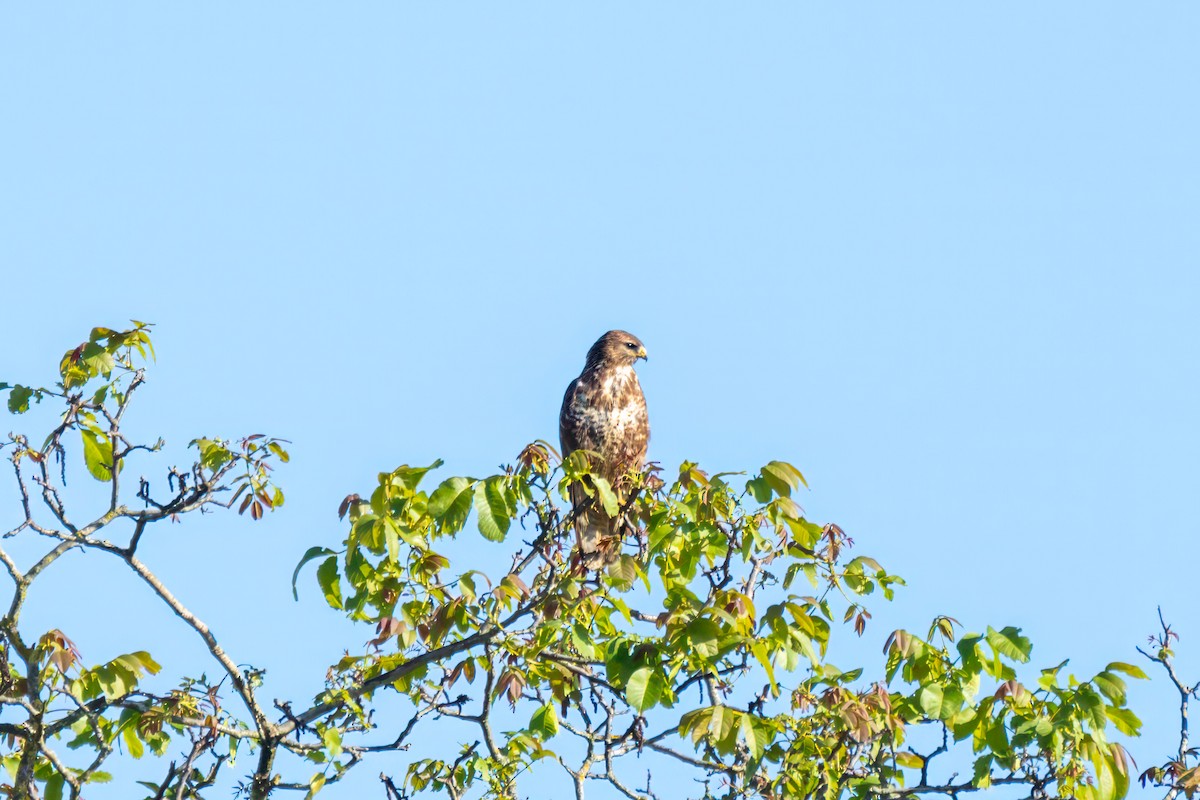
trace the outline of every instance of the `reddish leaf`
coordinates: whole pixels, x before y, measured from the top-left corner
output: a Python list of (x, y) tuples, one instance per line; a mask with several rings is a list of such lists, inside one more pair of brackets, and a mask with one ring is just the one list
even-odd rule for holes
[(376, 629), (377, 636), (368, 642), (368, 645), (377, 648), (383, 644), (389, 639), (403, 631), (405, 627), (404, 622), (391, 616), (382, 618), (377, 624)]
[(358, 494), (351, 494), (346, 496), (339, 506), (338, 511), (338, 518), (343, 519), (351, 507), (362, 500)]

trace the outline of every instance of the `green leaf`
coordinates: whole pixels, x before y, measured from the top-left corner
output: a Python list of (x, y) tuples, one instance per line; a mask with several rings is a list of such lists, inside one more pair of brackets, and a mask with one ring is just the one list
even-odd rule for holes
[(985, 716), (972, 709), (968, 708), (959, 714), (952, 722), (952, 730), (955, 741), (960, 741), (965, 738), (972, 735), (980, 725)]
[(634, 709), (640, 713), (649, 709), (656, 705), (661, 697), (665, 684), (664, 678), (657, 668), (643, 667), (634, 671), (626, 685), (626, 699)]
[(1125, 702), (1126, 692), (1126, 686), (1123, 680), (1111, 672), (1105, 671), (1096, 675), (1092, 681), (1105, 697), (1106, 697), (1115, 704), (1120, 705)]
[(1107, 717), (1121, 733), (1130, 736), (1136, 736), (1140, 735), (1141, 722), (1131, 709), (1108, 706), (1105, 711)]
[(400, 467), (393, 472), (393, 476), (400, 481), (405, 487), (411, 491), (415, 491), (417, 486), (423, 477), (429, 472), (443, 465), (443, 461), (439, 459), (426, 467), (410, 467), (406, 465)]
[(108, 377), (111, 373), (116, 364), (115, 358), (110, 350), (97, 344), (97, 339), (93, 338), (91, 342), (84, 345), (81, 352), (84, 371), (83, 375), (73, 374), (68, 382), (71, 386), (77, 383), (82, 384), (92, 377), (100, 375)]
[(557, 734), (559, 727), (557, 713), (552, 703), (547, 703), (534, 712), (530, 722), (529, 729), (532, 734), (543, 740), (551, 738)]
[(615, 608), (622, 614), (627, 623), (632, 624), (632, 617), (631, 612), (628, 606), (620, 597), (615, 596), (611, 596), (606, 598), (610, 603)]
[(1115, 776), (1110, 759), (1105, 757), (1106, 755), (1097, 754), (1092, 763), (1095, 780), (1095, 797), (1099, 800), (1113, 800), (1117, 796)]
[(993, 756), (989, 754), (979, 757), (974, 763), (973, 772), (972, 785), (981, 789), (985, 789), (991, 786), (991, 780), (990, 769)]
[(144, 754), (144, 747), (136, 732), (136, 718), (125, 726), (122, 731), (122, 738), (131, 756), (136, 759), (140, 759)]
[(171, 742), (171, 738), (168, 733), (161, 731), (157, 733), (148, 733), (144, 736), (144, 740), (154, 754), (161, 757), (166, 751)]
[(1005, 758), (1011, 755), (1011, 747), (1007, 730), (1002, 720), (995, 720), (983, 732), (983, 739), (994, 755), (1000, 758)]
[(733, 753), (736, 747), (737, 733), (740, 728), (739, 722), (743, 712), (722, 705), (718, 705), (713, 707), (713, 719), (710, 729), (710, 733), (714, 739), (718, 752), (728, 755)]
[(476, 484), (474, 495), (474, 504), (478, 520), (478, 527), (484, 538), (496, 542), (503, 541), (511, 523), (510, 513), (501, 484), (503, 478), (498, 475)]
[(772, 495), (771, 486), (769, 482), (761, 477), (747, 481), (746, 488), (757, 503), (764, 504), (770, 502)]
[(111, 467), (113, 460), (113, 449), (108, 437), (90, 428), (81, 428), (80, 431), (83, 443), (83, 449), (86, 467), (90, 474), (99, 481), (107, 482), (111, 480)]
[(96, 668), (93, 672), (107, 700), (111, 701), (126, 696), (137, 684), (137, 674), (118, 662), (112, 662)]
[(619, 558), (608, 565), (607, 572), (619, 589), (626, 590), (631, 587), (638, 574), (637, 560), (627, 554), (622, 554)]
[(8, 401), (8, 408), (11, 413), (18, 414), (25, 413), (29, 408), (30, 404), (29, 402), (33, 392), (32, 388), (20, 385), (16, 385), (11, 389)]
[(203, 438), (194, 440), (190, 444), (196, 446), (200, 453), (202, 466), (215, 472), (234, 458), (234, 454), (221, 442), (217, 440)]
[[(779, 696), (779, 688), (775, 676), (773, 666), (767, 652), (765, 644), (761, 640), (755, 642), (751, 647), (751, 651), (765, 670), (773, 696)], [(802, 641), (807, 641), (806, 637), (802, 637)]]
[(931, 684), (921, 688), (917, 695), (918, 702), (926, 716), (939, 720), (951, 720), (962, 710), (965, 700), (962, 692), (955, 686), (943, 686)]
[(944, 689), (942, 705), (939, 718), (943, 720), (949, 720), (957, 716), (964, 706), (966, 701), (963, 693), (957, 686), (949, 686)]
[(984, 638), (977, 634), (969, 634), (960, 638), (956, 645), (961, 658), (962, 668), (970, 673), (977, 673), (983, 669), (981, 650), (978, 643)]
[(161, 667), (151, 656), (147, 651), (137, 651), (135, 652), (123, 655), (113, 660), (125, 665), (136, 673), (140, 671), (144, 671), (153, 675), (161, 671)]
[(1114, 797), (1121, 798), (1127, 796), (1130, 778), (1129, 771), (1129, 761), (1127, 752), (1122, 745), (1114, 742), (1108, 745), (1107, 760), (1111, 768), (1115, 785)]
[(690, 650), (705, 659), (712, 659), (719, 653), (718, 638), (720, 634), (720, 629), (716, 622), (707, 617), (698, 617), (690, 622), (686, 627), (687, 640)]
[(692, 710), (686, 713), (681, 717), (678, 732), (681, 737), (686, 737), (690, 735), (693, 743), (698, 743), (701, 738), (706, 735), (712, 723), (715, 707), (710, 706)]
[(305, 564), (312, 560), (322, 556), (326, 556), (335, 555), (335, 551), (325, 547), (317, 546), (309, 548), (295, 568), (292, 579), (292, 584), (294, 600), (298, 601), (298, 597), (297, 582), (299, 573)]
[(340, 730), (335, 727), (325, 728), (321, 735), (322, 741), (325, 747), (329, 752), (329, 756), (336, 759), (340, 756), (343, 750), (342, 745), (342, 735)]
[(602, 505), (606, 514), (610, 517), (616, 517), (620, 511), (620, 505), (616, 495), (608, 481), (598, 476), (592, 476), (592, 480)]
[(305, 796), (305, 800), (310, 800), (322, 789), (326, 782), (326, 776), (322, 773), (316, 773), (310, 780), (309, 785), (309, 789)]
[(944, 695), (943, 688), (935, 684), (921, 687), (918, 696), (918, 702), (924, 714), (931, 719), (940, 719), (940, 713)]
[(56, 773), (46, 780), (43, 796), (45, 800), (62, 800), (65, 780), (62, 775)]
[(746, 746), (751, 759), (758, 759), (774, 737), (775, 732), (770, 721), (759, 718), (753, 714), (747, 713), (740, 718), (740, 731), (739, 736)]
[(669, 544), (678, 532), (676, 528), (669, 524), (658, 524), (650, 527), (648, 538), (648, 549), (650, 554), (654, 554), (660, 551), (665, 545)]
[(763, 467), (761, 471), (762, 477), (776, 494), (782, 497), (790, 497), (792, 490), (803, 484), (807, 488), (807, 483), (800, 471), (790, 464), (780, 461), (772, 461)]
[(1011, 659), (1022, 663), (1028, 661), (1032, 649), (1032, 645), (1029, 639), (1020, 635), (1020, 629), (1010, 626), (997, 631), (989, 626), (987, 630), (986, 639), (995, 650)]
[(395, 520), (388, 516), (382, 519), (389, 560), (393, 563), (399, 563), (399, 530)]
[[(632, 674), (637, 665), (630, 654), (627, 643), (621, 643), (610, 648), (605, 659), (605, 668), (607, 680), (611, 683), (618, 685), (627, 681)], [(576, 625), (577, 632), (580, 626)]]
[(465, 524), (471, 509), (471, 490), (474, 480), (463, 477), (451, 477), (440, 484), (430, 497), (428, 503), (428, 510), (432, 517), (440, 523), (442, 530), (451, 533), (457, 533)]
[(329, 605), (334, 608), (339, 609), (343, 608), (342, 593), (340, 586), (338, 571), (338, 565), (336, 556), (330, 556), (318, 567), (317, 576), (318, 582)]
[(1107, 664), (1105, 671), (1120, 672), (1137, 679), (1148, 679), (1148, 675), (1138, 666), (1123, 662), (1114, 662)]
[(272, 441), (267, 444), (268, 449), (278, 457), (281, 463), (288, 463), (290, 460), (290, 456), (279, 443)]

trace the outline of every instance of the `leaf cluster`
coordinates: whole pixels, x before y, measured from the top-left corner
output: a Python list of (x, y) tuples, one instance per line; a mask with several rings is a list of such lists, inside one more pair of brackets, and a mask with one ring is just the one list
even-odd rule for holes
[[(577, 451), (564, 460), (545, 442), (534, 442), (492, 476), (434, 476), (442, 462), (381, 472), (368, 492), (348, 496), (339, 509), (344, 533), (305, 552), (293, 574), (293, 592), (311, 568), (324, 602), (364, 632), (362, 648), (335, 656), (311, 698), (262, 703), (263, 673), (227, 655), (216, 634), (139, 558), (139, 544), (159, 523), (222, 508), (259, 520), (285, 503), (273, 470), (290, 459), (283, 439), (197, 437), (187, 469), (166, 468), (155, 489), (144, 476), (130, 495), (122, 475), (133, 455), (162, 448), (129, 440), (121, 424), (153, 351), (148, 324), (121, 330), (98, 328), (62, 357), (54, 386), (2, 385), (14, 414), (43, 402), (57, 402), (62, 414), (44, 440), (14, 435), (4, 442), (21, 505), (21, 522), (6, 534), (46, 543), (46, 554), (24, 567), (0, 546), (0, 559), (14, 592), (0, 623), (0, 751), (10, 797), (81, 797), (90, 784), (109, 779), (101, 767), (111, 755), (174, 757), (161, 776), (140, 783), (154, 797), (204, 797), (245, 743), (254, 758), (242, 788), (253, 799), (292, 789), (312, 799), (374, 754), (412, 749), (397, 776), (382, 778), (387, 796), (518, 797), (518, 784), (535, 770), (560, 769), (582, 799), (588, 786), (604, 782), (624, 797), (653, 800), (660, 789), (635, 780), (647, 763), (694, 771), (705, 797), (770, 799), (948, 796), (999, 785), (1021, 785), (1034, 797), (1118, 798), (1129, 789), (1129, 756), (1110, 731), (1135, 737), (1141, 724), (1126, 704), (1126, 679), (1146, 677), (1138, 667), (1116, 661), (1084, 681), (1056, 666), (1026, 677), (1033, 644), (1014, 626), (964, 633), (951, 617), (937, 617), (924, 637), (899, 629), (885, 638), (882, 663), (841, 670), (829, 660), (835, 637), (864, 637), (872, 625), (869, 603), (890, 600), (903, 581), (855, 546), (841, 526), (809, 520), (798, 501), (808, 482), (795, 466), (774, 460), (753, 473), (710, 473), (687, 461), (669, 475), (656, 465), (609, 483), (594, 470), (595, 455)], [(152, 679), (162, 668), (144, 649), (89, 663), (62, 630), (27, 632), (21, 618), (31, 585), (63, 555), (80, 548), (120, 560), (205, 645), (215, 678), (198, 669), (161, 689)], [(571, 494), (585, 496), (620, 523), (605, 569), (596, 572), (578, 550)], [(65, 464), (72, 458), (105, 487), (111, 501), (99, 515), (79, 517), (65, 493)], [(1142, 776), (1190, 794), (1200, 784), (1183, 745), (1179, 758)], [(429, 752), (419, 734), (435, 722), (461, 733), (453, 750)], [(970, 764), (970, 778), (959, 778), (946, 764)], [(1158, 656), (1169, 664), (1169, 630)]]
[[(578, 785), (605, 780), (632, 797), (650, 797), (627, 782), (621, 764), (648, 752), (698, 769), (727, 797), (822, 798), (949, 792), (954, 786), (931, 778), (930, 764), (941, 752), (922, 754), (907, 747), (910, 731), (923, 726), (941, 728), (948, 743), (963, 742), (973, 755), (973, 777), (961, 790), (1011, 782), (1098, 800), (1122, 796), (1128, 788), (1127, 754), (1105, 736), (1109, 725), (1134, 736), (1140, 723), (1126, 706), (1123, 676), (1144, 677), (1135, 666), (1115, 663), (1089, 681), (1060, 680), (1061, 667), (1044, 671), (1033, 689), (1017, 681), (1017, 667), (1029, 660), (1031, 644), (1013, 627), (956, 637), (954, 620), (939, 617), (925, 641), (901, 629), (887, 638), (882, 679), (864, 683), (861, 668), (843, 672), (826, 660), (831, 638), (840, 625), (862, 636), (870, 618), (865, 599), (876, 593), (889, 600), (900, 580), (867, 555), (850, 556), (851, 541), (838, 526), (808, 521), (793, 495), (806, 484), (799, 469), (775, 460), (747, 479), (729, 473), (709, 475), (688, 461), (666, 483), (658, 470), (627, 476), (620, 492), (591, 472), (586, 457), (560, 461), (548, 444), (534, 443), (500, 473), (484, 478), (452, 476), (425, 490), (425, 480), (442, 462), (381, 473), (368, 501), (351, 495), (341, 507), (349, 528), (341, 549), (312, 548), (304, 560), (321, 558), (316, 578), (328, 605), (376, 631), (363, 652), (346, 656), (335, 668), (327, 701), (348, 687), (367, 687), (354, 696), (363, 720), (376, 692), (393, 691), (409, 698), (415, 718), (458, 718), (478, 728), (475, 747), (466, 732), (460, 757), (413, 760), (402, 783), (410, 791), (439, 791), (455, 798), (483, 785), (486, 796), (514, 797), (516, 778), (546, 759), (560, 764)], [(603, 573), (586, 571), (575, 549), (567, 487), (578, 484), (627, 524), (628, 535)], [(452, 540), (464, 535), (505, 542), (519, 529), (524, 544), (500, 570), (452, 556)], [(507, 708), (505, 731), (493, 724), (496, 704)]]

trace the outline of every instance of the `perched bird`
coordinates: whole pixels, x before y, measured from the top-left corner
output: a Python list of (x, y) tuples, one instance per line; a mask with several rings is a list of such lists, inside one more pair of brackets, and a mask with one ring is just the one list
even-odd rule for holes
[[(560, 413), (560, 441), (564, 458), (578, 449), (594, 452), (592, 472), (608, 481), (621, 502), (626, 499), (626, 474), (643, 468), (650, 434), (646, 402), (636, 374), (633, 368), (637, 360), (647, 358), (645, 347), (638, 338), (624, 331), (614, 330), (606, 333), (589, 349), (583, 371), (567, 388)], [(609, 516), (598, 500), (589, 497), (583, 485), (570, 486), (581, 564), (588, 570), (599, 569), (614, 560), (619, 550), (622, 521)]]

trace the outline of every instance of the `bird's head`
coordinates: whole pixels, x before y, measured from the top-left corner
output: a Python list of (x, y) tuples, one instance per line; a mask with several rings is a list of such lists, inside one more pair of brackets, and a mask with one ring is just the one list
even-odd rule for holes
[(600, 364), (632, 366), (638, 359), (648, 359), (645, 347), (637, 337), (627, 332), (619, 330), (611, 330), (598, 339), (588, 352), (587, 362), (589, 366)]

